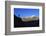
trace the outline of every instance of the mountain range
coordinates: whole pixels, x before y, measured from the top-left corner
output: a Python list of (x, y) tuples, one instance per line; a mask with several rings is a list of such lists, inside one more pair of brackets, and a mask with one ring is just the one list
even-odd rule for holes
[(24, 21), (29, 21), (38, 20), (40, 18), (37, 16), (26, 16), (28, 17), (23, 17), (21, 18), (23, 22)]

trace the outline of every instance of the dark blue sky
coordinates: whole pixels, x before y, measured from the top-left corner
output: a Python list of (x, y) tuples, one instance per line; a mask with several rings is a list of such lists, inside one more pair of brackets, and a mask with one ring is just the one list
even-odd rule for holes
[(27, 8), (14, 8), (14, 16), (15, 14), (18, 18), (18, 16), (22, 17), (27, 16), (33, 16), (31, 15), (39, 16), (39, 9), (33, 9), (29, 8), (31, 9)]

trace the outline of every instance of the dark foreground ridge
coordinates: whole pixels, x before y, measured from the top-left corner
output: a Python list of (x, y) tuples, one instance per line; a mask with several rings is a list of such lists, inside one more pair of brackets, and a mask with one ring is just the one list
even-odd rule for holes
[(14, 15), (14, 28), (19, 27), (39, 27), (39, 20), (37, 20), (25, 22), (22, 21), (21, 18), (18, 17)]

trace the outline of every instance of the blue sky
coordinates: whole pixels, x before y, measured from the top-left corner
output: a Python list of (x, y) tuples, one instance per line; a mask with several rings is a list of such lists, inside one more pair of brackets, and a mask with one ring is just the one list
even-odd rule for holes
[(18, 18), (19, 16), (22, 17), (29, 16), (36, 15), (34, 16), (39, 16), (39, 9), (35, 9), (29, 8), (31, 9), (27, 8), (28, 9), (24, 8), (14, 8), (14, 16), (15, 14)]

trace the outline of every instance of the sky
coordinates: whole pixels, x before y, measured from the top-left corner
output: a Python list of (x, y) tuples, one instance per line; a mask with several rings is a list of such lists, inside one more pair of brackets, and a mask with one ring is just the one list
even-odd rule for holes
[(36, 15), (34, 16), (39, 16), (39, 9), (34, 9), (30, 8), (32, 9), (26, 8), (14, 8), (14, 15), (18, 16), (16, 17), (22, 17), (29, 16)]

